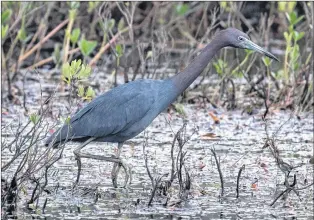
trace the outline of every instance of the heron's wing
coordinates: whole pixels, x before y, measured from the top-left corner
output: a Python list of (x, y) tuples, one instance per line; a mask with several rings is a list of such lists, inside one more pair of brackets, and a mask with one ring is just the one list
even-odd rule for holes
[(91, 103), (79, 112), (71, 119), (72, 135), (73, 138), (78, 137), (103, 137), (108, 135), (115, 134), (142, 119), (152, 107), (156, 98), (157, 92), (151, 84), (144, 81), (138, 81), (135, 83), (129, 83), (112, 90), (98, 97)]

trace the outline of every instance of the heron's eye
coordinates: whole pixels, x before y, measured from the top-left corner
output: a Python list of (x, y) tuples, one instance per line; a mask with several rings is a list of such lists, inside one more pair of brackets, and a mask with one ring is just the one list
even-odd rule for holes
[(241, 36), (239, 36), (238, 39), (239, 41), (243, 41), (245, 39)]

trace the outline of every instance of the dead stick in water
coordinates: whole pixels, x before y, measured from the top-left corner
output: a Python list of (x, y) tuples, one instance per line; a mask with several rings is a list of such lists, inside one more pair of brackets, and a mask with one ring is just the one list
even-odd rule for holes
[(218, 160), (216, 155), (214, 147), (213, 149), (212, 147), (211, 151), (215, 159), (216, 164), (218, 172), (220, 177), (221, 187), (221, 196), (225, 195), (224, 194), (224, 185), (223, 176), (220, 168), (220, 164)]
[(245, 165), (242, 165), (242, 166), (239, 170), (237, 178), (237, 183), (236, 194), (236, 198), (240, 197), (239, 196), (239, 186), (241, 174), (244, 169), (245, 169)]

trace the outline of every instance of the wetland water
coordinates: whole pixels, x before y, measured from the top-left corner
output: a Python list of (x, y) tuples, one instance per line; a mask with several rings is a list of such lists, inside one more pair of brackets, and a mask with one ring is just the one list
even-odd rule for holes
[[(73, 152), (78, 143), (67, 143), (62, 157), (54, 166), (50, 179), (49, 188), (52, 193), (43, 195), (39, 202), (39, 207), (48, 197), (45, 213), (38, 215), (47, 219), (173, 219), (179, 218), (188, 219), (263, 219), (282, 218), (313, 219), (313, 186), (299, 192), (300, 199), (292, 191), (285, 200), (279, 199), (273, 207), (268, 206), (284, 188), (282, 184), (285, 176), (277, 166), (275, 160), (267, 148), (263, 149), (266, 138), (264, 122), (260, 119), (264, 110), (257, 111), (252, 115), (243, 114), (239, 111), (216, 111), (216, 115), (221, 121), (216, 125), (208, 113), (213, 110), (196, 105), (186, 104), (184, 108), (187, 122), (186, 135), (191, 137), (184, 147), (187, 152), (185, 164), (191, 176), (192, 184), (187, 200), (177, 205), (171, 205), (177, 201), (176, 180), (173, 186), (173, 191), (167, 207), (162, 206), (165, 200), (156, 196), (152, 207), (147, 207), (152, 188), (151, 183), (146, 171), (143, 154), (143, 144), (146, 136), (149, 140), (146, 149), (150, 170), (155, 177), (170, 172), (171, 166), (170, 151), (174, 133), (178, 131), (183, 124), (183, 119), (176, 113), (164, 113), (157, 117), (151, 125), (142, 133), (124, 145), (121, 156), (132, 168), (132, 182), (129, 187), (116, 189), (112, 187), (110, 175), (112, 167), (112, 163), (88, 159), (82, 159), (82, 171), (79, 187), (72, 192), (71, 187), (76, 179), (77, 167)], [(308, 162), (313, 153), (313, 113), (303, 113), (298, 117), (287, 111), (275, 111), (268, 115), (268, 131), (271, 135), (282, 124), (287, 121), (278, 134), (276, 144), (284, 161), (294, 166), (303, 165), (293, 170), (297, 177), (297, 188), (301, 188), (313, 181), (313, 166)], [(117, 144), (103, 143), (92, 143), (83, 150), (93, 154), (108, 155), (113, 155)], [(210, 150), (213, 146), (217, 152), (224, 180), (224, 196), (220, 199), (220, 179), (215, 162)], [(240, 180), (240, 195), (236, 200), (236, 184), (238, 172), (242, 165), (246, 165)], [(24, 209), (20, 208), (18, 212), (21, 219), (30, 219), (30, 214)], [(2, 152), (2, 161), (8, 160), (9, 156)], [(119, 181), (123, 181), (123, 172), (120, 172)], [(10, 176), (10, 172), (5, 172), (3, 176)], [(25, 201), (22, 194), (21, 207)]]
[[(290, 192), (288, 197), (283, 200), (280, 198), (273, 206), (269, 206), (284, 189), (284, 174), (278, 167), (269, 149), (264, 147), (266, 140), (265, 124), (262, 119), (265, 109), (255, 109), (250, 116), (240, 110), (228, 111), (219, 108), (213, 109), (210, 105), (182, 103), (187, 123), (185, 135), (189, 138), (183, 149), (188, 152), (185, 157), (185, 165), (191, 177), (191, 188), (185, 201), (178, 203), (178, 180), (175, 180), (169, 193), (168, 206), (163, 206), (167, 198), (156, 195), (152, 205), (147, 207), (152, 189), (152, 185), (147, 173), (143, 153), (143, 145), (147, 136), (146, 152), (151, 173), (156, 178), (171, 171), (171, 146), (175, 133), (183, 126), (183, 116), (173, 110), (159, 115), (147, 129), (135, 138), (126, 143), (122, 149), (121, 156), (132, 169), (132, 183), (126, 188), (113, 189), (111, 179), (112, 163), (83, 158), (79, 188), (72, 190), (77, 174), (77, 164), (73, 152), (79, 143), (69, 142), (65, 147), (62, 158), (54, 164), (49, 173), (49, 194), (43, 193), (38, 202), (38, 207), (42, 207), (47, 199), (44, 215), (40, 209), (36, 212), (27, 210), (26, 203), (30, 198), (34, 184), (28, 181), (23, 187), (23, 192), (19, 196), (17, 213), (20, 219), (28, 219), (35, 216), (45, 219), (189, 219), (268, 219), (276, 218), (296, 219), (313, 219), (313, 186), (299, 191), (299, 198), (294, 192)], [(290, 175), (296, 174), (296, 188), (301, 188), (313, 183), (313, 165), (308, 162), (313, 154), (313, 112), (305, 112), (298, 115), (291, 112), (273, 109), (267, 116), (268, 122), (268, 132), (270, 136), (280, 128), (275, 140), (281, 159), (290, 165), (297, 166)], [(28, 119), (21, 104), (12, 104), (4, 103), (2, 109), (6, 114), (2, 113), (2, 126), (16, 124), (19, 117), (24, 124)], [(38, 107), (39, 84), (36, 78), (30, 78), (25, 85), (27, 95), (26, 104), (30, 112)], [(90, 153), (109, 156), (114, 154), (117, 144), (105, 143), (92, 143), (82, 150)], [(67, 104), (66, 95), (58, 93), (59, 100), (53, 103), (52, 116), (61, 115)], [(211, 148), (215, 148), (224, 180), (224, 196), (220, 198), (220, 179)], [(108, 78), (96, 73), (92, 81), (106, 87)], [(16, 165), (2, 173), (2, 178), (10, 180), (16, 169)], [(245, 168), (241, 174), (238, 200), (236, 196), (237, 174), (244, 164)], [(50, 83), (43, 83), (44, 97), (48, 96), (46, 91), (52, 91), (57, 87)], [(2, 150), (2, 165), (11, 158), (12, 154), (7, 150)], [(1, 136), (10, 139), (10, 129), (5, 129)], [(117, 181), (122, 185), (124, 178), (122, 170)], [(210, 113), (219, 118), (220, 124), (215, 123)], [(58, 120), (49, 120), (49, 128)], [(16, 86), (22, 87), (23, 83), (17, 80)], [(43, 76), (48, 82), (49, 78), (45, 72)]]

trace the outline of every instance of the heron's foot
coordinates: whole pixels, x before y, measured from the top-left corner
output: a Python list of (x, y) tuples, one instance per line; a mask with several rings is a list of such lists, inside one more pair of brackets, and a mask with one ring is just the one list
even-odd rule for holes
[(119, 172), (120, 172), (121, 166), (124, 170), (125, 174), (125, 179), (123, 188), (125, 188), (129, 182), (130, 184), (131, 182), (132, 176), (130, 167), (124, 162), (120, 159), (118, 158), (116, 159), (121, 160), (117, 163), (114, 163), (113, 168), (111, 174), (112, 182), (114, 187), (117, 188), (118, 188), (117, 180)]

